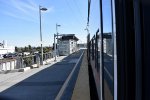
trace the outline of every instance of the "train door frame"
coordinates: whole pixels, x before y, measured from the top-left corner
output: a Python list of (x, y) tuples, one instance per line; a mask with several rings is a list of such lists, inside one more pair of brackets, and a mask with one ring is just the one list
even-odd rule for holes
[(98, 72), (99, 72), (98, 59), (98, 43), (99, 35), (98, 37), (99, 31), (99, 30), (98, 28), (96, 32), (95, 43), (95, 48), (96, 46), (95, 51), (95, 56), (96, 60), (95, 58), (95, 63), (97, 71)]
[(142, 41), (141, 36), (142, 38), (141, 29), (141, 24), (140, 9), (140, 0), (134, 0), (134, 17), (135, 33), (135, 55), (136, 53), (135, 57), (136, 71), (136, 100), (142, 100)]
[[(115, 17), (115, 2), (114, 0), (110, 0), (111, 4), (110, 7), (111, 5), (111, 17), (112, 23), (111, 21), (112, 33), (113, 38), (114, 36), (113, 41), (113, 49), (112, 47), (113, 51), (113, 58), (114, 59), (113, 64), (113, 70), (114, 74), (113, 81), (114, 79), (113, 88), (114, 93), (113, 95), (113, 99), (116, 100), (117, 100), (118, 95), (117, 90), (118, 89), (117, 84), (118, 80), (117, 79), (118, 75), (117, 77), (117, 55), (114, 55), (115, 54), (117, 54), (116, 43), (116, 34), (115, 29), (116, 31), (115, 20), (116, 22)], [(99, 0), (100, 2), (100, 26), (101, 30), (100, 34), (101, 33), (99, 37), (102, 39), (101, 44), (101, 52), (102, 50), (101, 55), (101, 63), (102, 69), (101, 67), (102, 78), (103, 82), (102, 80), (102, 85), (100, 86), (104, 87), (104, 72), (103, 73), (104, 69), (104, 60), (103, 49), (104, 51), (103, 44), (103, 38), (104, 40), (103, 33), (104, 35), (103, 28), (104, 28), (103, 25), (103, 2), (102, 4), (103, 0)], [(104, 100), (104, 88), (102, 89), (102, 93), (101, 96), (102, 94), (101, 100)]]
[(116, 34), (116, 22), (115, 15), (116, 17), (115, 8), (115, 0), (111, 0), (111, 14), (112, 18), (111, 16), (112, 23), (111, 21), (112, 25), (112, 32), (113, 46), (114, 44), (113, 48), (113, 52), (114, 66), (114, 100), (117, 100), (118, 94), (117, 92), (118, 86), (117, 87), (118, 82), (117, 84), (118, 79), (116, 78), (118, 77), (117, 70), (117, 66), (118, 68), (117, 63), (117, 49)]
[(101, 86), (100, 94), (101, 92), (100, 96), (100, 100), (103, 100), (104, 96), (104, 90), (103, 85), (104, 87), (104, 80), (103, 82), (104, 78), (104, 76), (103, 69), (104, 71), (103, 64), (104, 66), (103, 61), (103, 57), (104, 59), (103, 54), (103, 15), (102, 10), (103, 12), (102, 4), (102, 0), (99, 0), (99, 7), (100, 11), (99, 9), (100, 13), (100, 32), (99, 36), (100, 40), (100, 52), (101, 50), (100, 55), (100, 88)]

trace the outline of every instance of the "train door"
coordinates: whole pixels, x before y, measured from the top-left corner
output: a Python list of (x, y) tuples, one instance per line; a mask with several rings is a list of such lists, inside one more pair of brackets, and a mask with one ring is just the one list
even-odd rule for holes
[(149, 10), (150, 8), (150, 0), (115, 0), (116, 14), (116, 26), (117, 40), (120, 42), (117, 42), (117, 46), (118, 68), (118, 100), (150, 100), (149, 90), (150, 88), (150, 82), (149, 73), (150, 67), (149, 63), (150, 49), (149, 50), (150, 44), (150, 16)]

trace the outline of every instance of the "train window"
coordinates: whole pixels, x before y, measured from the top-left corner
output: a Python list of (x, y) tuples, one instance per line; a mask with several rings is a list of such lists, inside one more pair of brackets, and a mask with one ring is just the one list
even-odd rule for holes
[(98, 55), (98, 45), (99, 33), (99, 28), (96, 32), (95, 43), (95, 66), (98, 72), (99, 72), (99, 68), (100, 66), (98, 62), (99, 58), (98, 60), (99, 53)]
[(90, 18), (89, 22), (90, 26), (89, 24), (90, 35), (93, 36), (94, 36), (96, 31), (97, 31), (98, 28), (100, 28), (100, 19), (99, 6), (99, 0), (91, 0), (90, 14)]
[(113, 58), (117, 55), (115, 53), (114, 55), (114, 50), (116, 50), (115, 47), (115, 39), (114, 35), (115, 37), (114, 26), (115, 26), (114, 23), (114, 15), (113, 11), (115, 11), (111, 8), (113, 8), (113, 4), (114, 0), (101, 0), (102, 2), (102, 13), (103, 21), (102, 25), (103, 31), (102, 35), (103, 39), (102, 38), (103, 44), (102, 43), (103, 48), (103, 52), (102, 55), (103, 55), (102, 59), (103, 67), (102, 65), (103, 73), (103, 98), (106, 100), (114, 100), (114, 92), (115, 94), (114, 89), (114, 72), (116, 67), (115, 62), (117, 61)]
[(92, 46), (93, 48), (92, 43), (92, 39), (90, 42), (90, 58), (92, 58)]
[(95, 35), (95, 37), (90, 40), (94, 42), (91, 43), (92, 51), (91, 50), (92, 54), (92, 55), (91, 59), (92, 58), (91, 62), (90, 62), (93, 69), (94, 70), (93, 73), (95, 80), (95, 82), (97, 89), (98, 98), (101, 100), (102, 96), (102, 72), (101, 74), (102, 70), (101, 71), (102, 67), (102, 53), (101, 46), (102, 48), (101, 43), (101, 39), (100, 35), (101, 31), (100, 18), (100, 7), (99, 3), (100, 3), (99, 1), (101, 0), (91, 0), (90, 10), (90, 14), (89, 19), (90, 17), (89, 23), (89, 27), (88, 27), (90, 31), (90, 35), (93, 36)]
[(116, 100), (117, 96), (116, 97), (117, 91), (117, 71), (116, 48), (116, 43), (115, 21), (114, 4), (114, 0), (93, 0), (90, 2), (92, 2), (90, 6), (90, 19), (88, 24), (90, 23), (89, 27), (90, 33), (95, 33), (95, 32), (98, 28), (98, 32), (97, 30), (96, 34), (91, 34), (91, 36), (95, 35), (94, 36), (91, 40), (91, 59), (92, 57), (91, 63), (90, 61), (92, 67), (98, 94), (99, 99), (110, 100)]
[(94, 46), (93, 51), (93, 60), (95, 60), (95, 36), (94, 34), (93, 43), (93, 48)]
[(100, 67), (101, 63), (100, 65), (101, 61), (101, 43), (100, 36), (97, 32), (97, 68), (98, 66), (97, 70), (99, 74), (100, 72)]
[(92, 60), (94, 60), (94, 37), (92, 40)]

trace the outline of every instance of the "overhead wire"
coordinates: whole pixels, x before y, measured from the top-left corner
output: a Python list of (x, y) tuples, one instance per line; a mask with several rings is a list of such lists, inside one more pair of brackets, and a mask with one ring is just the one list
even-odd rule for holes
[[(84, 17), (82, 16), (81, 10), (79, 9), (79, 7), (77, 3), (78, 3), (73, 0), (73, 2), (72, 1), (73, 5), (72, 6), (70, 6), (70, 3), (68, 2), (68, 0), (65, 0), (66, 1), (66, 3), (68, 6), (71, 12), (74, 13), (76, 19), (81, 24), (82, 27), (81, 29), (82, 32), (85, 29), (84, 27), (85, 27), (85, 25), (87, 24), (87, 21), (84, 19)], [(73, 5), (76, 6), (72, 8)], [(79, 19), (80, 16), (80, 19)], [(75, 8), (73, 9), (73, 8)], [(77, 13), (79, 13), (77, 14)], [(77, 15), (79, 15), (77, 16)], [(70, 1), (71, 1), (71, 0)], [(76, 8), (76, 9), (75, 9)], [(83, 19), (83, 20), (82, 20)]]
[[(70, 5), (68, 1), (69, 0), (65, 0), (67, 5), (72, 13), (73, 11), (74, 13), (75, 14), (75, 11), (73, 9)], [(83, 23), (80, 21), (79, 20), (77, 16), (75, 15), (75, 17), (78, 22), (82, 25)]]
[(84, 22), (85, 20), (82, 13), (81, 12), (81, 11), (76, 1), (77, 0), (73, 0), (74, 3), (77, 9), (77, 11), (78, 11), (80, 16), (83, 20)]

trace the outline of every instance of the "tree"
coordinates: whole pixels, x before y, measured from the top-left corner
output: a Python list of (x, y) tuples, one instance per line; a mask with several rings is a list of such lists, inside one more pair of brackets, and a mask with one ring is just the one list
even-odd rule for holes
[(15, 52), (18, 52), (18, 48), (19, 47), (15, 46)]
[(32, 59), (33, 61), (32, 57), (27, 57), (25, 58), (24, 59), (24, 63), (27, 65), (25, 66), (30, 66), (32, 63)]
[(44, 47), (43, 50), (44, 53), (50, 52), (50, 47)]
[(32, 48), (31, 45), (28, 45), (29, 50), (33, 49)]
[(24, 52), (24, 48), (21, 47), (21, 52)]
[(20, 49), (19, 47), (17, 52), (22, 52), (21, 47)]
[(25, 46), (24, 51), (25, 52), (29, 52), (29, 48)]
[(41, 47), (36, 47), (36, 49), (40, 54), (41, 52)]
[(28, 45), (29, 52), (31, 53), (32, 52), (32, 48), (31, 45)]

